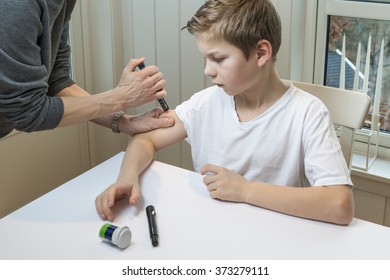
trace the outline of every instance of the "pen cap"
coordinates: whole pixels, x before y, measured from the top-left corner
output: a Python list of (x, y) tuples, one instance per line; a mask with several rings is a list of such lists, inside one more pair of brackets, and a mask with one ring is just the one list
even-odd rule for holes
[(114, 231), (113, 236), (113, 243), (119, 247), (120, 248), (125, 248), (129, 246), (130, 244), (132, 235), (130, 229), (126, 226), (123, 227)]

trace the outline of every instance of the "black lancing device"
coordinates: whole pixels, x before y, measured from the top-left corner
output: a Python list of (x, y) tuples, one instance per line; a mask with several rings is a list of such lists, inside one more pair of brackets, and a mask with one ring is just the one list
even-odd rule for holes
[[(164, 111), (168, 111), (169, 109), (169, 107), (167, 103), (164, 98), (160, 98), (162, 99), (158, 99), (158, 101), (160, 105)], [(141, 70), (145, 68), (145, 64), (143, 62), (139, 64), (138, 67)]]
[(153, 205), (150, 205), (146, 207), (146, 213), (148, 221), (149, 231), (150, 237), (152, 244), (154, 247), (158, 246), (159, 242), (158, 241), (158, 237), (157, 226), (155, 216), (156, 218), (156, 213), (155, 209)]

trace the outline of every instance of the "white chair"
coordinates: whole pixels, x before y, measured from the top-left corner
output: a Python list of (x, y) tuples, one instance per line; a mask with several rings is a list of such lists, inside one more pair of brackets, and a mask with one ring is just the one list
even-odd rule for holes
[(367, 95), (360, 92), (325, 86), (297, 81), (291, 81), (295, 86), (317, 97), (325, 104), (329, 111), (333, 123), (341, 126), (340, 144), (344, 157), (349, 168), (351, 169), (352, 161), (352, 149), (354, 140), (355, 130), (360, 129), (363, 125), (370, 107), (371, 101)]

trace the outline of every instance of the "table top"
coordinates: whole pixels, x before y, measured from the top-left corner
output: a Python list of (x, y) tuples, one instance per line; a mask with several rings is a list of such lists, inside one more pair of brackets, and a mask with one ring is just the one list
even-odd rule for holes
[[(113, 224), (120, 227), (128, 226), (133, 234), (129, 248), (121, 249), (99, 239), (99, 230), (105, 222), (100, 219), (95, 210), (94, 201), (98, 194), (115, 181), (124, 153), (122, 152), (7, 216), (0, 220), (0, 259), (86, 259), (93, 260), (97, 259), (182, 260), (206, 259), (211, 260), (246, 260), (253, 259), (283, 260), (290, 259), (307, 260), (311, 259), (322, 260), (390, 259), (390, 228), (368, 222), (355, 218), (349, 226), (342, 226), (299, 218), (241, 203), (224, 202), (211, 199), (200, 174), (156, 161), (144, 173), (140, 181), (144, 200), (135, 207), (129, 207), (125, 198), (114, 207), (118, 215)], [(160, 245), (153, 248), (150, 239), (145, 207), (151, 204), (155, 206)]]

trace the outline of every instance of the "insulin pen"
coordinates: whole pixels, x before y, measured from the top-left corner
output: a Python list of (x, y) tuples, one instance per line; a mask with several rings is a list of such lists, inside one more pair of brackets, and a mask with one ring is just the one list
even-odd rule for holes
[(157, 226), (155, 216), (156, 216), (156, 212), (154, 206), (150, 205), (146, 207), (146, 213), (148, 221), (150, 237), (153, 247), (156, 247), (158, 244), (158, 239)]
[[(158, 101), (160, 105), (164, 111), (168, 111), (169, 109), (169, 107), (167, 103), (164, 98), (160, 98), (162, 99), (158, 99)], [(145, 68), (145, 64), (143, 62), (139, 64), (138, 67), (141, 70)]]

